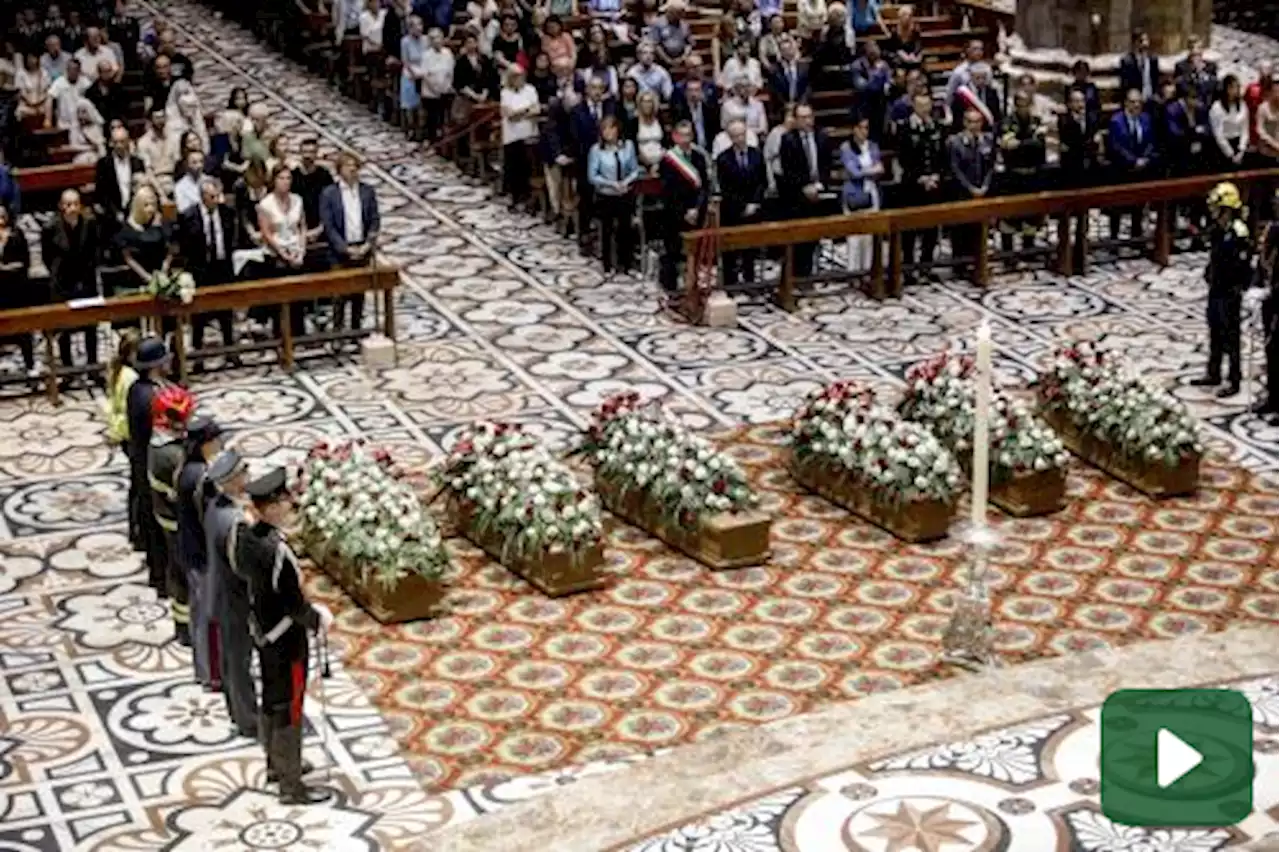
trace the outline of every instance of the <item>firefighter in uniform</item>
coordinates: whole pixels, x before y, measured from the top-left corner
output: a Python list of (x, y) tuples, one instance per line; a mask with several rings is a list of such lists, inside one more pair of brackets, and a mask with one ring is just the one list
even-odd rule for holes
[(307, 681), (308, 653), (307, 631), (327, 630), (334, 618), (325, 606), (309, 603), (303, 595), (298, 561), (279, 530), (288, 520), (291, 510), (284, 469), (278, 468), (245, 486), (253, 505), (253, 520), (236, 529), (233, 567), (239, 575), (248, 578), (250, 594), (250, 627), (259, 655), (262, 684), (260, 734), (266, 748), (268, 778), (279, 780), (281, 803), (301, 806), (326, 800), (327, 790), (307, 787), (302, 781), (306, 770), (301, 756), (304, 693)]
[(1277, 265), (1277, 251), (1280, 246), (1280, 224), (1276, 220), (1273, 207), (1271, 220), (1267, 225), (1261, 242), (1254, 281), (1257, 286), (1264, 289), (1261, 301), (1261, 312), (1265, 336), (1265, 361), (1266, 365), (1265, 396), (1254, 405), (1253, 413), (1266, 418), (1271, 425), (1275, 425), (1280, 404), (1280, 331), (1277, 327), (1277, 316), (1280, 305), (1280, 269)]
[[(1042, 175), (1046, 160), (1045, 129), (1039, 117), (1033, 114), (1031, 94), (1020, 91), (1014, 95), (1015, 109), (1005, 118), (1000, 130), (999, 146), (1005, 169), (1001, 182), (1001, 193), (1005, 195), (1029, 194), (1039, 192), (1042, 187)], [(1032, 218), (1004, 220), (1000, 223), (1002, 250), (1012, 253), (1014, 232), (1021, 232), (1023, 250), (1034, 249), (1035, 236), (1043, 220), (1037, 216)]]
[(149, 583), (161, 599), (168, 597), (165, 581), (161, 532), (155, 523), (148, 477), (148, 453), (152, 436), (153, 400), (163, 381), (162, 377), (169, 365), (169, 354), (163, 342), (155, 338), (141, 341), (134, 364), (138, 377), (126, 395), (126, 414), (129, 435), (127, 450), (130, 466), (129, 509), (131, 527), (139, 530), (141, 538), (132, 542), (135, 549), (145, 553)]
[[(1239, 393), (1241, 378), (1241, 316), (1242, 290), (1251, 279), (1251, 250), (1249, 230), (1242, 218), (1244, 210), (1239, 191), (1233, 183), (1223, 182), (1212, 188), (1206, 200), (1212, 218), (1210, 255), (1205, 277), (1209, 287), (1207, 318), (1209, 329), (1209, 362), (1204, 376), (1194, 379), (1191, 384), (1204, 387), (1219, 387), (1215, 396), (1222, 398)], [(1228, 359), (1227, 383), (1222, 385), (1221, 362), (1224, 356)]]
[(212, 418), (199, 416), (191, 421), (187, 428), (184, 462), (177, 481), (177, 549), (178, 565), (186, 580), (190, 604), (193, 664), (197, 681), (212, 692), (221, 689), (221, 681), (217, 626), (211, 617), (209, 603), (205, 598), (207, 568), (208, 563), (204, 525), (205, 497), (208, 464), (221, 450), (221, 428)]
[(159, 530), (157, 555), (164, 570), (165, 586), (170, 599), (176, 637), (179, 643), (190, 647), (189, 598), (186, 577), (179, 560), (177, 539), (178, 527), (178, 479), (185, 457), (184, 445), (187, 425), (195, 406), (194, 397), (183, 387), (170, 385), (160, 389), (153, 397), (151, 442), (147, 456), (148, 481), (152, 498), (152, 513)]
[(234, 533), (245, 519), (244, 503), (247, 467), (236, 450), (225, 450), (210, 463), (206, 475), (206, 495), (203, 521), (206, 540), (207, 569), (200, 604), (208, 606), (215, 624), (220, 654), (219, 675), (230, 718), (241, 736), (257, 739), (259, 735), (257, 692), (251, 673), (253, 644), (249, 631), (249, 593), (245, 581), (233, 571), (228, 555), (235, 542)]

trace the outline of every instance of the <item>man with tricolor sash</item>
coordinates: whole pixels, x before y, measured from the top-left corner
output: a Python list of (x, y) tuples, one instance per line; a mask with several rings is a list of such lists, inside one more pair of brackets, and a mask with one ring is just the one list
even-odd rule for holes
[(970, 81), (957, 87), (950, 103), (953, 132), (962, 132), (964, 128), (964, 114), (970, 110), (974, 110), (982, 117), (985, 132), (996, 132), (1003, 120), (1003, 112), (1000, 95), (991, 84), (991, 67), (984, 63), (972, 65), (969, 71)]
[(683, 253), (681, 236), (685, 231), (701, 228), (705, 221), (710, 192), (710, 177), (706, 154), (693, 146), (693, 127), (687, 120), (677, 123), (672, 132), (673, 145), (667, 150), (659, 164), (659, 173), (664, 201), (663, 248), (659, 279), (666, 294), (674, 294), (679, 288), (679, 266)]

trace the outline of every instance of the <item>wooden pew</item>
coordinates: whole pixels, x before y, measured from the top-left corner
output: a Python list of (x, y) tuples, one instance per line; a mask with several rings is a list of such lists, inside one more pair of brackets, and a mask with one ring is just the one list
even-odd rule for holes
[[(902, 257), (901, 234), (928, 228), (974, 225), (981, 229), (977, 257), (958, 260), (975, 268), (974, 281), (985, 287), (990, 281), (989, 229), (994, 220), (1044, 216), (1055, 220), (1057, 241), (1053, 254), (1053, 267), (1062, 276), (1086, 271), (1075, 267), (1072, 258), (1088, 259), (1088, 218), (1091, 210), (1154, 205), (1158, 222), (1151, 239), (1151, 259), (1166, 266), (1173, 246), (1173, 207), (1180, 201), (1201, 198), (1220, 181), (1231, 180), (1245, 193), (1272, 192), (1280, 171), (1273, 168), (1175, 179), (979, 199), (853, 215), (801, 219), (695, 231), (683, 236), (689, 281), (697, 280), (695, 265), (699, 245), (712, 240), (721, 252), (782, 247), (786, 253), (775, 301), (787, 311), (795, 310), (797, 291), (819, 281), (856, 279), (873, 298), (901, 297), (905, 265)], [(875, 244), (873, 269), (868, 273), (852, 276), (845, 273), (821, 274), (802, 280), (795, 276), (792, 256), (795, 245), (856, 236), (871, 235)], [(888, 269), (881, 260), (883, 244), (888, 240)], [(690, 303), (700, 303), (698, 295), (691, 290)]]
[(94, 189), (95, 163), (83, 164), (65, 164), (15, 169), (13, 173), (23, 197), (23, 208), (28, 212), (56, 207), (58, 197), (65, 189), (76, 189), (86, 198), (92, 195)]
[[(400, 281), (400, 268), (381, 264), (373, 267), (345, 268), (318, 273), (241, 282), (198, 288), (191, 303), (156, 299), (146, 294), (120, 296), (76, 308), (66, 302), (5, 311), (0, 311), (0, 338), (40, 332), (44, 340), (46, 370), (44, 379), (49, 400), (58, 403), (58, 378), (103, 369), (103, 364), (69, 368), (61, 367), (56, 360), (54, 341), (57, 332), (105, 323), (124, 323), (167, 317), (175, 318), (174, 353), (180, 377), (186, 378), (188, 365), (184, 331), (196, 314), (280, 305), (361, 294), (373, 290), (381, 294), (383, 315), (381, 332), (392, 341), (396, 340), (394, 293)], [(281, 339), (200, 350), (204, 358), (235, 351), (278, 349), (280, 362), (287, 370), (293, 368), (295, 344), (364, 337), (369, 329), (327, 332), (294, 338), (287, 316), (281, 323)]]

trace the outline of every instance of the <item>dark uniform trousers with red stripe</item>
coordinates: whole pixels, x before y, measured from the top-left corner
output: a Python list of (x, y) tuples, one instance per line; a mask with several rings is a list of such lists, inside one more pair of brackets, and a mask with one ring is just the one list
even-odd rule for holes
[(308, 669), (308, 632), (319, 629), (319, 616), (303, 596), (297, 559), (275, 527), (260, 521), (240, 528), (236, 537), (236, 572), (250, 580), (250, 628), (259, 653), (262, 687), (259, 733), (266, 750), (268, 773), (279, 778), (281, 796), (287, 798), (303, 792), (301, 755), (303, 705)]

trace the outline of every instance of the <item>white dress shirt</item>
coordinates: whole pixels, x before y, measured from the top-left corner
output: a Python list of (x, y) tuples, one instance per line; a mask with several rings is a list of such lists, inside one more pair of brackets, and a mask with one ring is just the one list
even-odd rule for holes
[(122, 158), (113, 155), (113, 163), (121, 200), (122, 210), (128, 210), (132, 195), (132, 172), (130, 156), (126, 156)]
[(189, 174), (185, 174), (175, 184), (173, 190), (173, 197), (177, 213), (181, 214), (201, 203), (201, 194), (199, 186), (199, 177), (194, 177)]
[(345, 238), (348, 245), (358, 244), (364, 242), (365, 237), (359, 189), (359, 183), (353, 186), (343, 181), (338, 182), (344, 216), (345, 232)]

